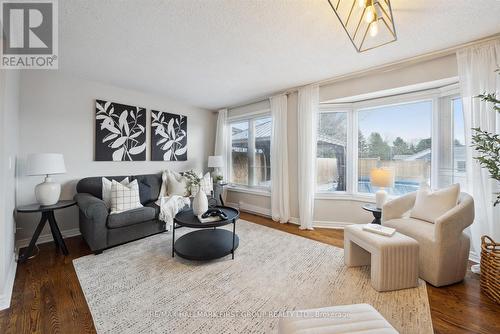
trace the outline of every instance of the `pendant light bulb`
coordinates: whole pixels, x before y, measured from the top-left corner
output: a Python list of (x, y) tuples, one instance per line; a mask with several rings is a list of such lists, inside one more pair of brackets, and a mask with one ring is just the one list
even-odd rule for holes
[(364, 0), (358, 0), (358, 6), (361, 8), (365, 8), (366, 6), (366, 2), (368, 1)]
[(375, 37), (378, 33), (378, 21), (376, 20), (370, 24), (370, 27), (369, 32), (371, 37)]
[(370, 23), (376, 20), (376, 15), (375, 10), (373, 5), (371, 5), (366, 8), (365, 18), (365, 22)]

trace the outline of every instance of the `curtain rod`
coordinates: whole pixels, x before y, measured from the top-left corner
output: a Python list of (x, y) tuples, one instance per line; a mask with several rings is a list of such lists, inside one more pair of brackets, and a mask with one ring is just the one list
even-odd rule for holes
[[(320, 86), (323, 86), (337, 82), (356, 78), (374, 72), (382, 72), (388, 70), (392, 70), (420, 62), (446, 56), (454, 53), (460, 49), (490, 41), (500, 38), (500, 33), (495, 34), (479, 39), (470, 42), (464, 43), (447, 48), (416, 56), (389, 63), (384, 64), (357, 71), (318, 81), (309, 83), (310, 84), (316, 84)], [(304, 85), (297, 86), (284, 90), (278, 91), (272, 94), (245, 101), (244, 103), (241, 103), (227, 107), (228, 110), (260, 102), (267, 100), (271, 96), (279, 94), (284, 94), (288, 95), (298, 91), (298, 89)]]

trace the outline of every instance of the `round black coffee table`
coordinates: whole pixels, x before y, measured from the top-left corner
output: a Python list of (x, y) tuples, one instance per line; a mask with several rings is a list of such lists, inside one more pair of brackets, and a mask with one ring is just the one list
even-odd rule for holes
[[(234, 259), (234, 252), (239, 244), (239, 239), (235, 232), (236, 222), (239, 218), (239, 210), (230, 207), (216, 206), (220, 209), (227, 215), (227, 219), (214, 222), (201, 223), (193, 213), (192, 209), (184, 210), (175, 215), (172, 239), (172, 257), (176, 254), (183, 258), (190, 260), (205, 261), (220, 258), (232, 253), (232, 259)], [(175, 230), (181, 227), (194, 228), (198, 230), (185, 234), (175, 241)], [(217, 229), (217, 227), (233, 224), (232, 232), (225, 229)]]

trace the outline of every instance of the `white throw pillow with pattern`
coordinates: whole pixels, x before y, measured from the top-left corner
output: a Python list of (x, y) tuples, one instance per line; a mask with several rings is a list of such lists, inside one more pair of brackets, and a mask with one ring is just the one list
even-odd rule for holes
[[(111, 208), (111, 189), (112, 181), (106, 178), (107, 177), (102, 177), (102, 199), (105, 203), (108, 208)], [(128, 185), (129, 183), (129, 177), (125, 177), (122, 181), (119, 182), (123, 185)]]
[(144, 206), (140, 203), (139, 186), (137, 180), (134, 180), (127, 185), (124, 185), (113, 180), (111, 186), (111, 213), (118, 213), (129, 210), (139, 208)]

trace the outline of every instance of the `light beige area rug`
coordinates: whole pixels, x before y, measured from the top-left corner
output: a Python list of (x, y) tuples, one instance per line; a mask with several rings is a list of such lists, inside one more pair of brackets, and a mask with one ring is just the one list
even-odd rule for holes
[[(164, 233), (111, 249), (97, 256), (91, 255), (74, 260), (74, 266), (91, 312), (98, 333), (276, 333), (279, 311), (295, 310), (356, 303), (367, 303), (373, 305), (400, 333), (433, 333), (425, 282), (421, 281), (420, 287), (392, 292), (378, 293), (370, 286), (369, 267), (346, 268), (343, 263), (343, 250), (332, 246), (255, 224), (240, 220), (235, 228), (241, 240), (233, 261), (230, 255), (217, 261), (198, 263), (171, 257), (171, 232)], [(176, 231), (176, 238), (191, 230), (183, 228)]]

